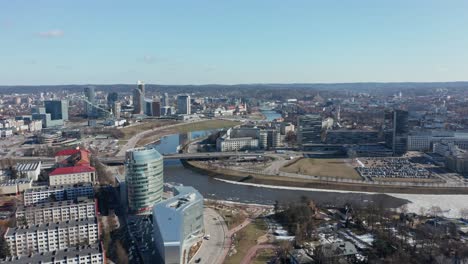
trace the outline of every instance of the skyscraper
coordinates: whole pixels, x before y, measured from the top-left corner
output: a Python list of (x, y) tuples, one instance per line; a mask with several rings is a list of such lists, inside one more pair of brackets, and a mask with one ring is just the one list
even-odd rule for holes
[(133, 113), (136, 114), (144, 114), (145, 112), (145, 99), (144, 101), (145, 93), (145, 86), (143, 82), (139, 81), (138, 80), (137, 86), (138, 87), (133, 90), (133, 103), (134, 109)]
[(298, 120), (297, 124), (298, 126), (297, 139), (299, 144), (303, 149), (308, 144), (320, 144), (321, 142), (322, 123), (322, 119), (320, 115), (316, 114), (310, 114), (308, 115), (298, 116)]
[(191, 113), (191, 107), (190, 96), (188, 95), (178, 95), (177, 100), (177, 114), (188, 115), (192, 114)]
[(408, 112), (403, 110), (394, 109), (385, 111), (384, 122), (384, 132), (385, 142), (386, 146), (392, 149), (394, 155), (401, 155), (407, 152), (407, 145), (409, 129), (408, 122)]
[(85, 98), (86, 96), (85, 111), (87, 116), (90, 117), (95, 117), (96, 113), (94, 105), (96, 104), (95, 99), (95, 90), (93, 86), (89, 86), (84, 88)]
[(112, 111), (115, 118), (118, 119), (120, 118), (121, 110), (121, 103), (116, 101), (116, 102), (113, 103), (112, 107)]
[(133, 149), (127, 150), (125, 159), (127, 192), (129, 212), (135, 214), (151, 214), (151, 210), (154, 204), (162, 200), (163, 186), (163, 158), (158, 151), (152, 148), (137, 148)]
[(114, 102), (118, 101), (118, 93), (116, 92), (110, 92), (107, 97), (107, 102), (108, 106), (112, 107), (114, 104)]
[(162, 97), (162, 103), (161, 101), (162, 107), (170, 106), (168, 93), (164, 93)]
[(51, 115), (51, 120), (68, 120), (68, 101), (64, 100), (53, 100), (49, 101), (44, 101), (45, 111)]

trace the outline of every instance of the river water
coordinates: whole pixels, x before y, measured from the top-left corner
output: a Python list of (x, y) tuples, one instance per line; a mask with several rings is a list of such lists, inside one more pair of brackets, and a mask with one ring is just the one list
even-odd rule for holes
[[(224, 200), (247, 203), (264, 204), (274, 204), (276, 200), (282, 203), (287, 203), (297, 201), (303, 196), (308, 197), (321, 204), (325, 204), (342, 205), (349, 202), (354, 203), (377, 203), (387, 207), (395, 207), (401, 205), (406, 201), (385, 195), (380, 195), (352, 193), (325, 192), (315, 191), (304, 191), (276, 189), (227, 183), (216, 179), (216, 177), (211, 177), (191, 170), (186, 168), (177, 160), (168, 160), (164, 162), (164, 176), (165, 182), (178, 183), (196, 188), (205, 198)], [(159, 143), (153, 146), (162, 154), (175, 153), (178, 145), (192, 139), (208, 135), (214, 131), (196, 131), (186, 134), (176, 134), (163, 137)], [(265, 115), (269, 121), (282, 116), (273, 111), (265, 111)]]

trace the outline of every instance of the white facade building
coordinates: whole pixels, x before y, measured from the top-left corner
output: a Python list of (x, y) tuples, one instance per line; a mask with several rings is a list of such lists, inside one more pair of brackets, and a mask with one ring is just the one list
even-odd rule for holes
[(41, 167), (41, 161), (37, 161), (39, 162), (24, 163), (20, 163), (16, 165), (16, 169), (21, 178), (27, 178), (32, 180), (37, 181), (40, 173)]
[(92, 184), (83, 184), (81, 185), (70, 185), (43, 187), (27, 189), (24, 193), (24, 205), (28, 206), (33, 204), (44, 203), (55, 201), (72, 200), (81, 197), (94, 198), (94, 190)]
[(82, 166), (64, 167), (57, 168), (49, 174), (49, 185), (52, 186), (63, 185), (67, 184), (90, 183), (94, 183), (97, 181), (95, 168), (88, 166), (80, 165)]
[(99, 227), (96, 219), (85, 219), (83, 220), (76, 220), (64, 222), (46, 224), (12, 228), (9, 228), (5, 234), (5, 239), (9, 246), (11, 255), (16, 256), (28, 255), (32, 253), (37, 253), (50, 252), (58, 250), (62, 250), (70, 247), (74, 247), (81, 244), (94, 244), (98, 242), (99, 232)]
[(27, 206), (18, 206), (16, 213), (17, 225), (34, 225), (52, 222), (60, 222), (79, 219), (92, 219), (96, 217), (96, 208), (95, 201), (91, 199), (86, 199), (75, 202), (71, 200), (38, 204)]

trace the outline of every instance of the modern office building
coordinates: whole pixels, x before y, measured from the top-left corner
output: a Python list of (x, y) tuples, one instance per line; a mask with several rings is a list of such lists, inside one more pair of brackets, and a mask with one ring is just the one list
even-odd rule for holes
[(158, 151), (152, 148), (134, 148), (126, 151), (125, 163), (126, 173), (126, 180), (129, 212), (133, 214), (151, 214), (151, 210), (154, 204), (162, 200), (163, 186), (163, 157)]
[(191, 106), (190, 95), (178, 95), (177, 98), (177, 114), (186, 115), (190, 115), (191, 113)]
[(16, 216), (17, 226), (45, 224), (51, 222), (62, 222), (71, 220), (86, 219), (92, 219), (96, 217), (96, 205), (94, 199), (79, 199), (77, 200), (70, 200), (54, 202), (50, 202), (41, 204), (36, 204), (28, 206), (21, 205), (17, 206)]
[(114, 118), (119, 119), (121, 115), (121, 103), (119, 102), (114, 102), (112, 106), (112, 112), (114, 116)]
[(41, 120), (42, 122), (42, 126), (43, 128), (47, 128), (61, 126), (64, 124), (62, 119), (52, 120), (51, 115), (50, 113), (46, 113), (46, 111), (45, 107), (37, 107), (32, 109), (32, 115), (31, 115), (33, 120)]
[(379, 132), (371, 130), (349, 130), (342, 129), (338, 130), (327, 130), (324, 142), (327, 144), (342, 144), (340, 145), (349, 144), (366, 144), (377, 143), (379, 140)]
[(112, 107), (114, 103), (118, 101), (118, 93), (116, 92), (110, 92), (109, 94), (108, 92), (107, 99), (107, 105), (110, 107)]
[(144, 114), (145, 112), (145, 85), (143, 82), (139, 81), (138, 80), (137, 86), (133, 91), (133, 105), (134, 109), (133, 114)]
[(152, 109), (151, 116), (160, 117), (161, 115), (161, 104), (159, 100), (157, 99), (153, 99), (152, 103), (152, 107), (151, 107)]
[(161, 100), (162, 107), (170, 107), (170, 105), (168, 93), (164, 93), (162, 97), (162, 102)]
[(89, 86), (84, 88), (84, 93), (86, 98), (85, 105), (85, 112), (88, 118), (89, 117), (96, 117), (97, 112), (95, 107), (96, 103), (95, 96), (95, 90), (93, 86)]
[(48, 252), (44, 252), (40, 254), (33, 254), (25, 256), (10, 256), (3, 260), (4, 262), (20, 264), (53, 264), (57, 263), (76, 264), (102, 264), (106, 263), (106, 258), (105, 253), (99, 245), (98, 243), (93, 245), (83, 246), (61, 250)]
[(259, 148), (259, 128), (231, 128), (226, 131), (226, 134), (216, 139), (216, 146), (218, 151), (225, 152), (245, 150), (255, 150)]
[(68, 101), (66, 100), (51, 100), (49, 101), (44, 101), (45, 111), (47, 113), (51, 115), (51, 120), (60, 120), (67, 121), (68, 119)]
[(36, 188), (27, 189), (24, 193), (24, 205), (28, 206), (31, 205), (41, 203), (45, 203), (53, 201), (73, 200), (81, 197), (94, 198), (94, 190), (92, 184), (82, 184), (78, 185), (74, 185), (52, 186), (44, 186)]
[(23, 226), (14, 228), (9, 228), (5, 234), (5, 239), (9, 246), (11, 256), (19, 256), (28, 255), (35, 253), (51, 252), (77, 246), (83, 244), (94, 244), (98, 242), (99, 234), (99, 226), (96, 219), (88, 219), (72, 220), (64, 222), (49, 223), (40, 225)]
[(298, 125), (297, 134), (297, 138), (298, 144), (302, 147), (300, 148), (305, 148), (309, 145), (314, 144), (321, 144), (322, 122), (322, 117), (317, 114), (310, 114), (308, 115), (298, 116), (297, 125)]
[(396, 110), (389, 110), (385, 111), (384, 122), (384, 131), (385, 143), (387, 147), (392, 149), (394, 155), (401, 155), (406, 153), (408, 144), (407, 145), (408, 139), (409, 128), (408, 123), (408, 112), (403, 110)]
[(203, 206), (203, 197), (198, 191), (191, 187), (179, 186), (175, 188), (175, 196), (155, 205), (153, 209), (154, 241), (163, 263), (171, 264), (176, 263), (185, 264), (189, 262), (189, 256), (190, 248), (197, 242), (201, 240), (204, 233)]

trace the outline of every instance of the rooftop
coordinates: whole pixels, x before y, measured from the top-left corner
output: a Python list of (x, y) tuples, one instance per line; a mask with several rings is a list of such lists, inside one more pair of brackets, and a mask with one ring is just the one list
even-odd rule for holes
[(97, 224), (96, 218), (91, 218), (93, 219), (87, 219), (71, 220), (60, 222), (41, 224), (36, 225), (22, 226), (13, 228), (9, 228), (5, 235), (6, 236), (11, 236), (28, 233), (31, 232), (51, 230), (56, 229), (63, 228), (71, 226), (79, 226)]
[(48, 175), (50, 176), (54, 176), (61, 175), (78, 173), (95, 172), (95, 168), (90, 166), (82, 165), (78, 166), (68, 167), (63, 167), (57, 168)]
[(93, 244), (95, 245), (91, 245), (83, 247), (69, 248), (64, 250), (32, 254), (28, 256), (9, 257), (3, 260), (6, 262), (13, 262), (19, 264), (42, 263), (54, 263), (59, 260), (72, 259), (78, 256), (82, 256), (91, 255), (102, 253), (102, 251), (98, 244)]

